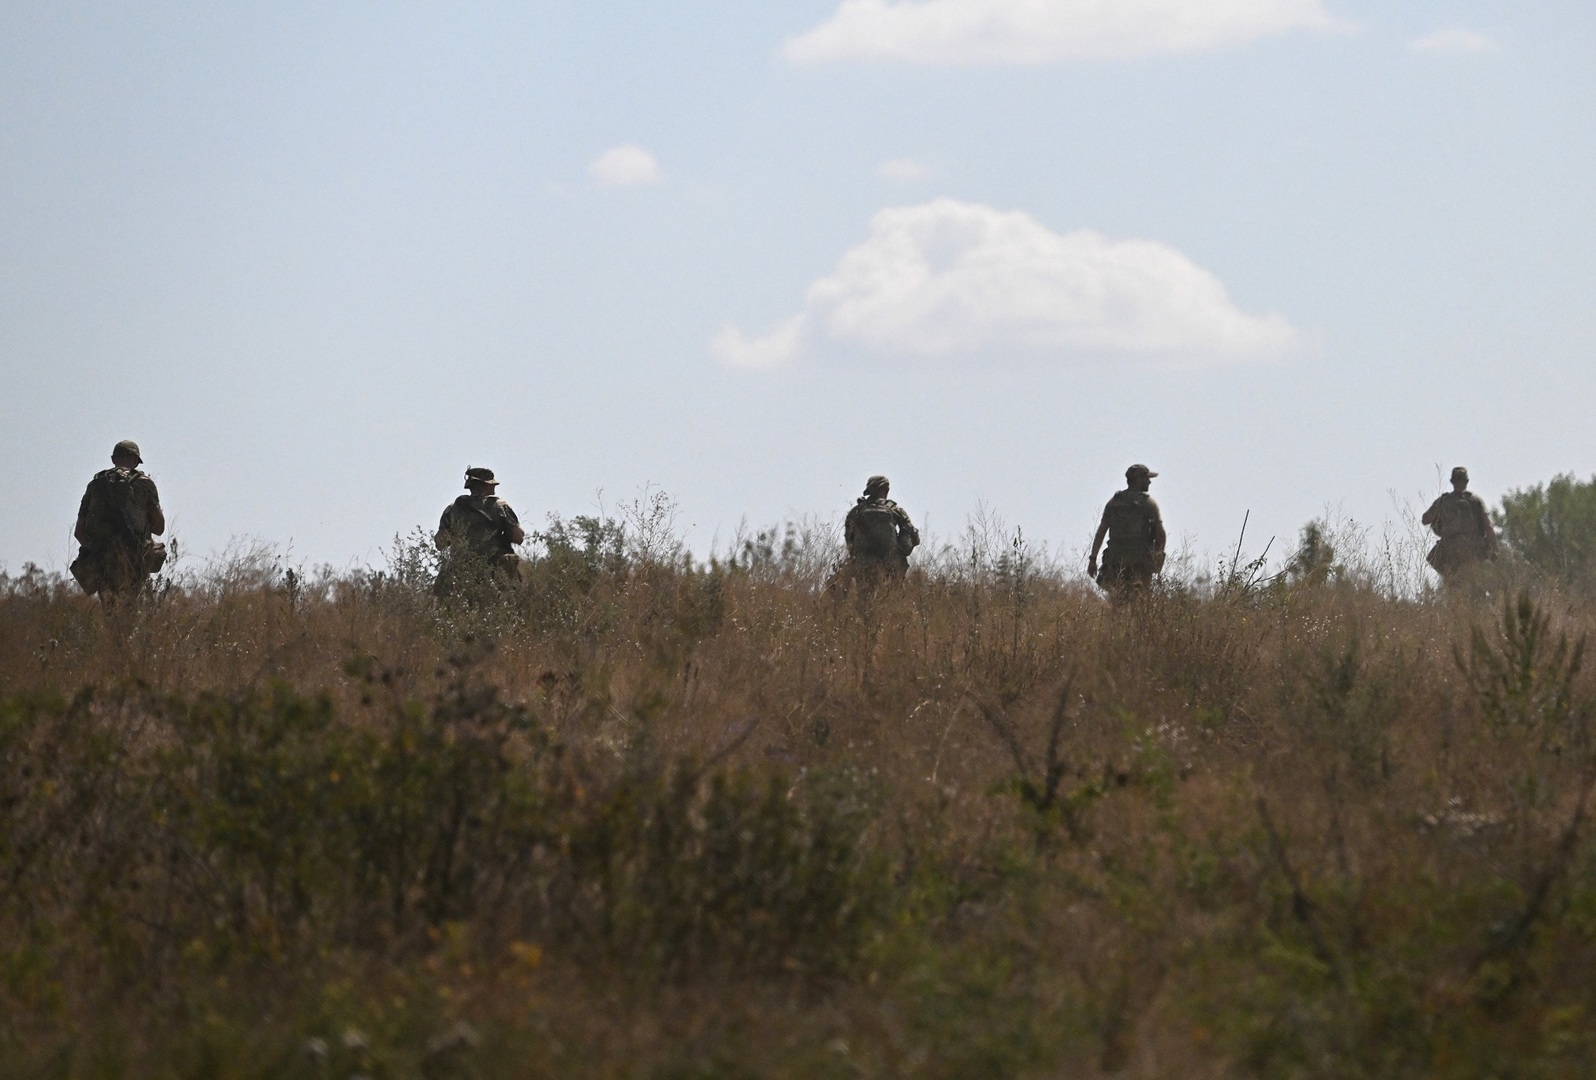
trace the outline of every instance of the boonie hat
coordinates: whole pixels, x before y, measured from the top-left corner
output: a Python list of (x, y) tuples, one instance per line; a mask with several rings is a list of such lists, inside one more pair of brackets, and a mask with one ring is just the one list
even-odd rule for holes
[(867, 495), (874, 490), (890, 490), (890, 481), (886, 476), (877, 474), (872, 476), (867, 479), (864, 490)]
[(1468, 481), (1469, 477), (1468, 470), (1462, 466), (1455, 466), (1451, 472), (1451, 479), (1454, 481), (1459, 480)]
[(114, 446), (112, 455), (113, 459), (119, 456), (131, 455), (138, 463), (142, 463), (142, 457), (137, 443), (132, 440), (121, 440)]
[(476, 482), (497, 486), (493, 470), (485, 467), (471, 467), (466, 470), (465, 474), (466, 486), (469, 487), (471, 483)]

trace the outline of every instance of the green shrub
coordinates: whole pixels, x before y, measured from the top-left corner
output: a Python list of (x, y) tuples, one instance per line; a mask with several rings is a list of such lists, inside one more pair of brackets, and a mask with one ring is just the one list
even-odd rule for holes
[(37, 572), (0, 580), (0, 1080), (11, 1077), (878, 1076), (1582, 1076), (1595, 1068), (1596, 965), (1596, 756), (1585, 731), (1594, 687), (1580, 648), (1596, 618), (1553, 590), (1496, 609), (1376, 586), (1350, 530), (1322, 534), (1348, 571), (1316, 586), (1323, 549), (1276, 586), (1251, 572), (1164, 590), (1122, 609), (995, 526), (870, 597), (822, 593), (829, 532), (756, 534), (720, 563), (692, 565), (668, 534), (669, 503), (652, 497), (617, 524), (598, 517), (552, 525), (520, 585), (461, 605), (437, 597), (424, 535), (382, 575), (278, 574), (253, 550), (144, 604), (109, 612)]
[(873, 810), (857, 779), (847, 774), (813, 777), (799, 784), (777, 769), (711, 770), (683, 763), (632, 772), (603, 792), (569, 838), (573, 869), (579, 880), (597, 890), (593, 910), (583, 913), (586, 930), (599, 936), (615, 954), (667, 974), (725, 965), (741, 969), (828, 973), (844, 969), (855, 957), (885, 908), (885, 867), (860, 844)]
[(1596, 555), (1596, 476), (1588, 481), (1579, 481), (1571, 474), (1562, 474), (1546, 484), (1510, 491), (1503, 496), (1501, 506), (1492, 515), (1505, 545), (1536, 571), (1567, 580), (1581, 580), (1586, 576)]

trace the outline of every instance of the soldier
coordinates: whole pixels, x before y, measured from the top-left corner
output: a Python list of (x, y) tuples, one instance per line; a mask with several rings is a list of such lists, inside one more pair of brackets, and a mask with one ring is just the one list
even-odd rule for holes
[(440, 587), (447, 589), (444, 581), (453, 579), (460, 569), (461, 560), (477, 559), (510, 580), (520, 575), (520, 561), (513, 548), (526, 538), (512, 507), (494, 494), (497, 484), (493, 470), (474, 466), (465, 471), (465, 486), (470, 493), (459, 496), (443, 513), (435, 540), (438, 549), (445, 554), (444, 572), (440, 574)]
[(165, 532), (166, 522), (154, 481), (137, 467), (143, 463), (138, 445), (129, 439), (116, 443), (111, 456), (112, 468), (97, 473), (89, 483), (81, 501), (73, 533), (81, 548), (69, 569), (84, 591), (107, 602), (122, 594), (139, 594), (147, 589), (150, 575), (159, 572), (166, 559), (166, 546), (152, 538)]
[[(1158, 475), (1143, 464), (1134, 464), (1126, 470), (1126, 489), (1115, 494), (1106, 505), (1092, 544), (1087, 571), (1114, 600), (1119, 601), (1150, 587), (1152, 576), (1163, 568), (1165, 558), (1166, 535), (1158, 506), (1148, 493), (1151, 479)], [(1108, 543), (1100, 569), (1097, 557), (1106, 535)]]
[(1459, 466), (1451, 470), (1450, 479), (1453, 490), (1438, 497), (1420, 518), (1440, 538), (1427, 555), (1427, 561), (1440, 576), (1444, 584), (1456, 584), (1466, 576), (1468, 570), (1483, 560), (1495, 559), (1497, 541), (1495, 531), (1484, 503), (1478, 496), (1467, 491), (1469, 476), (1466, 468)]
[(843, 524), (851, 576), (873, 582), (885, 579), (902, 579), (907, 573), (909, 556), (921, 540), (906, 511), (889, 498), (890, 482), (885, 476), (877, 475), (867, 479), (863, 495), (849, 511)]

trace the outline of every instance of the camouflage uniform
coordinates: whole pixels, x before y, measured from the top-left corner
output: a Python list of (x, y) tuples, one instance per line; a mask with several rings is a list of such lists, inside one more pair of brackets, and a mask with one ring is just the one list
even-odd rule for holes
[(518, 524), (518, 518), (508, 503), (496, 496), (477, 496), (462, 493), (444, 512), (440, 520), (437, 542), (442, 550), (460, 545), (477, 556), (487, 559), (515, 558), (513, 545), (508, 538), (510, 528)]
[[(166, 559), (166, 545), (154, 540), (157, 522), (164, 521), (156, 485), (150, 476), (133, 465), (118, 464), (96, 474), (87, 487), (79, 506), (77, 531), (82, 545), (69, 571), (87, 593), (106, 597), (145, 590), (150, 575), (159, 571)], [(118, 444), (114, 456), (142, 464), (136, 444), (127, 441)]]
[(1165, 533), (1159, 508), (1148, 492), (1135, 486), (1136, 477), (1144, 477), (1143, 484), (1158, 475), (1140, 464), (1127, 469), (1127, 488), (1114, 494), (1104, 508), (1098, 534), (1107, 534), (1107, 544), (1095, 578), (1101, 587), (1116, 597), (1149, 587), (1154, 575), (1163, 569)]
[[(519, 577), (520, 561), (514, 550), (514, 536), (519, 528), (518, 518), (507, 502), (493, 494), (466, 493), (459, 496), (442, 514), (435, 541), (440, 551), (445, 553), (444, 573), (440, 575), (440, 586), (447, 588), (445, 580), (454, 576), (461, 556), (480, 560), (507, 578)], [(491, 486), (496, 484), (492, 471), (484, 468), (467, 469), (466, 477), (468, 485), (474, 482)]]
[(1421, 520), (1440, 538), (1427, 555), (1427, 562), (1440, 575), (1444, 582), (1457, 580), (1462, 572), (1482, 561), (1495, 558), (1496, 536), (1484, 503), (1478, 496), (1463, 489), (1468, 480), (1467, 471), (1458, 466), (1451, 475), (1456, 490), (1440, 495), (1425, 512)]
[(887, 496), (890, 487), (886, 477), (874, 476), (867, 483), (864, 496), (860, 497), (845, 517), (844, 536), (852, 574), (876, 579), (883, 578), (901, 579), (907, 574), (909, 554), (920, 544), (920, 537), (905, 510)]

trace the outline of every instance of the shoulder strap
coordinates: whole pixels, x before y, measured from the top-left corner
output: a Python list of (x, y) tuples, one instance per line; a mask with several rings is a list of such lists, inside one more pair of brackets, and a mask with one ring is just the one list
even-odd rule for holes
[(458, 496), (452, 505), (454, 509), (462, 513), (474, 514), (484, 518), (490, 517), (476, 502), (472, 495), (464, 494)]

